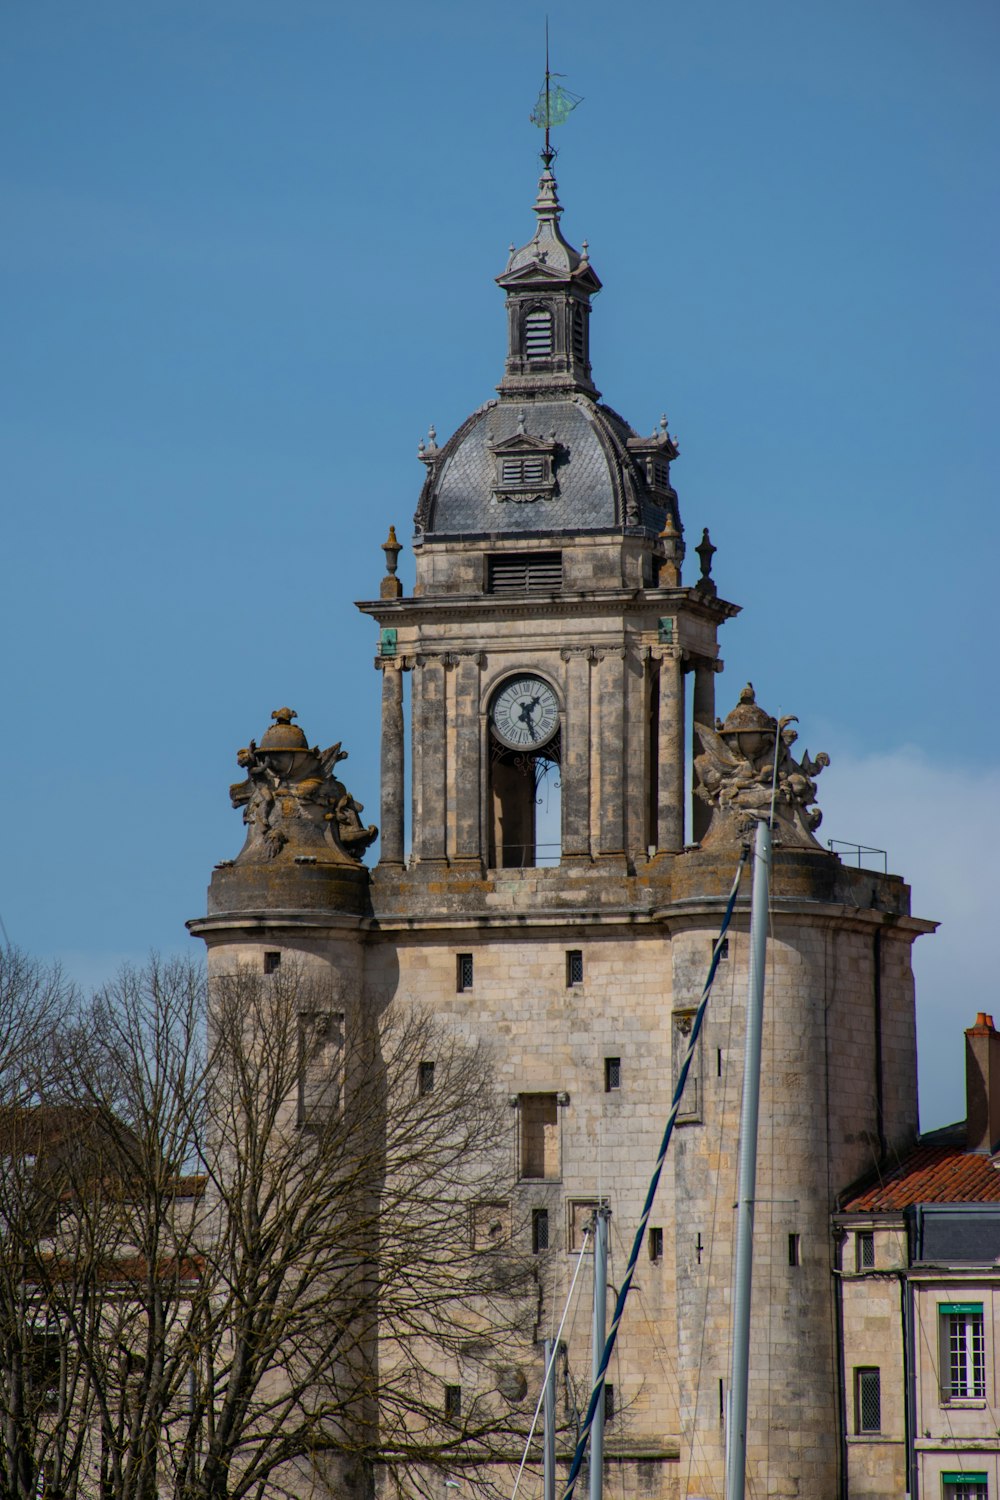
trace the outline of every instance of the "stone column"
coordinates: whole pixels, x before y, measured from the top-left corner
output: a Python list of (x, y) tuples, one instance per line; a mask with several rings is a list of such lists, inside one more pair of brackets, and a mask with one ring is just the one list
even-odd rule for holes
[(625, 767), (625, 647), (617, 647), (606, 650), (600, 668), (601, 695), (599, 728), (600, 742), (600, 855), (625, 857), (624, 831)]
[(591, 720), (590, 696), (593, 650), (587, 647), (565, 649), (560, 653), (566, 663), (565, 706), (560, 774), (562, 786), (562, 859), (590, 858)]
[(381, 826), (380, 865), (402, 865), (404, 857), (405, 758), (403, 720), (403, 665), (401, 659), (378, 659), (377, 664), (382, 673), (381, 778)]
[(419, 744), (419, 811), (414, 813), (413, 845), (419, 859), (425, 861), (446, 861), (446, 825), (445, 667), (441, 657), (424, 656), (418, 658), (420, 689), (414, 708), (413, 719), (415, 763)]
[(679, 647), (665, 647), (660, 660), (658, 722), (658, 781), (657, 844), (660, 851), (679, 852), (684, 846), (684, 800), (685, 796), (684, 753), (685, 689), (681, 655)]
[[(714, 729), (715, 723), (715, 663), (707, 658), (696, 658), (694, 665), (693, 721)], [(711, 820), (712, 810), (699, 796), (692, 795), (692, 841), (699, 842), (707, 833)], [(701, 745), (696, 731), (692, 728), (692, 778), (694, 778), (693, 764), (695, 757), (701, 753)]]
[(483, 657), (481, 653), (462, 654), (458, 659), (456, 681), (455, 769), (454, 854), (457, 859), (482, 862), (480, 768), (481, 761), (479, 700), (480, 694), (480, 673)]

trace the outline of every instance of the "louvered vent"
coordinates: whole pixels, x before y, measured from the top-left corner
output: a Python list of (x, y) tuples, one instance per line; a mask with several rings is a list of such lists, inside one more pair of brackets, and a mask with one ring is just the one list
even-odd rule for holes
[(562, 560), (560, 552), (490, 557), (488, 561), (488, 591), (495, 594), (532, 593), (546, 593), (559, 590), (562, 586)]
[(552, 314), (546, 310), (535, 310), (528, 313), (525, 318), (525, 352), (528, 360), (549, 358), (552, 354), (553, 336)]
[(543, 483), (546, 478), (546, 466), (544, 456), (505, 457), (501, 463), (501, 483), (508, 485), (535, 485)]
[(652, 466), (652, 482), (655, 487), (662, 490), (669, 490), (670, 486), (669, 471), (669, 464), (659, 461), (653, 461)]
[(582, 309), (578, 307), (573, 310), (573, 347), (575, 358), (582, 363), (586, 363), (586, 346), (585, 315)]

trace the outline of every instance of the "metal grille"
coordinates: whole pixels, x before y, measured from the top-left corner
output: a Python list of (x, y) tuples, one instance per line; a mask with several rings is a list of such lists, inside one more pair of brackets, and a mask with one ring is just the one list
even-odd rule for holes
[(461, 1414), (461, 1385), (446, 1385), (444, 1389), (444, 1412), (446, 1419), (457, 1420)]
[(549, 1248), (549, 1218), (547, 1209), (541, 1208), (532, 1210), (532, 1251), (536, 1254)]
[(621, 1085), (621, 1062), (619, 1057), (606, 1057), (605, 1062), (605, 1091), (608, 1092), (620, 1089)]
[(981, 1399), (985, 1397), (985, 1371), (983, 1313), (946, 1314), (948, 1327), (949, 1395), (954, 1398), (966, 1398)]
[(546, 310), (535, 310), (527, 314), (525, 320), (525, 351), (528, 359), (548, 358), (552, 352), (552, 314)]
[(576, 986), (582, 984), (584, 976), (583, 954), (581, 950), (571, 950), (567, 952), (566, 959), (567, 974), (566, 978), (567, 986)]
[(648, 1232), (648, 1243), (649, 1257), (651, 1261), (659, 1261), (663, 1255), (663, 1227), (651, 1227)]
[(544, 456), (525, 456), (523, 457), (504, 457), (501, 462), (501, 483), (508, 485), (536, 485), (544, 483), (546, 477), (545, 468), (546, 468)]
[(858, 1232), (856, 1240), (856, 1267), (858, 1271), (873, 1268), (875, 1264), (874, 1232)]
[(856, 1370), (856, 1425), (858, 1433), (877, 1432), (881, 1431), (881, 1411), (880, 1370), (875, 1367)]
[(562, 588), (562, 553), (554, 552), (490, 557), (488, 564), (488, 590), (492, 593), (537, 593), (557, 591)]
[(474, 971), (472, 954), (458, 954), (457, 959), (457, 990), (461, 992), (469, 990), (473, 987), (473, 981)]
[(435, 1065), (433, 1061), (420, 1061), (418, 1071), (418, 1083), (420, 1096), (425, 1096), (432, 1092), (434, 1088)]

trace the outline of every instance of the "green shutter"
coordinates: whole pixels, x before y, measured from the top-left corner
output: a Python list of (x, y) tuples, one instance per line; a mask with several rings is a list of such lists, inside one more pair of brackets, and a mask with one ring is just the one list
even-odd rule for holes
[(385, 627), (380, 630), (380, 656), (385, 657), (395, 657), (397, 650), (397, 632), (396, 628)]

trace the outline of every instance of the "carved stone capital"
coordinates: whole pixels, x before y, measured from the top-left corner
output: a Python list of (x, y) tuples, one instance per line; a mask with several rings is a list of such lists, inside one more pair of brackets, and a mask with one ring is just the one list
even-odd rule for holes
[(401, 672), (409, 669), (411, 659), (395, 656), (397, 657), (376, 657), (373, 662), (376, 669), (382, 671), (397, 671)]

